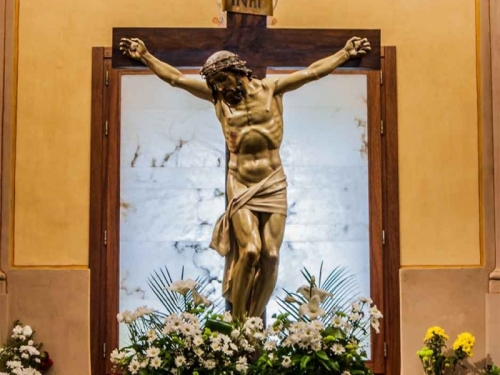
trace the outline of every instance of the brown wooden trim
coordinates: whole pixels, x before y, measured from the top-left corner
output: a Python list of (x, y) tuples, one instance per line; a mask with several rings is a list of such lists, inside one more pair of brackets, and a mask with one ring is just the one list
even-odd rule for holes
[[(118, 70), (112, 69), (110, 60), (106, 60), (106, 66), (109, 71), (109, 112), (108, 116), (109, 122), (109, 134), (108, 141), (109, 147), (107, 165), (108, 172), (107, 177), (108, 188), (107, 191), (107, 200), (106, 215), (108, 236), (107, 240), (106, 257), (107, 261), (106, 278), (106, 286), (108, 293), (106, 301), (106, 344), (111, 350), (118, 347), (119, 343), (119, 328), (116, 317), (119, 311), (119, 296), (120, 288), (119, 273), (120, 255), (119, 253), (120, 189), (120, 103), (121, 75)], [(106, 358), (106, 374), (112, 373), (111, 362)]]
[[(372, 49), (370, 53), (360, 59), (352, 59), (346, 62), (343, 67), (354, 67), (364, 69), (380, 69), (380, 30), (358, 29), (354, 30), (328, 29), (272, 29), (249, 27), (234, 28), (228, 29), (176, 28), (113, 28), (113, 68), (145, 67), (140, 63), (122, 55), (119, 50), (119, 43), (122, 38), (136, 37), (144, 41), (151, 53), (161, 60), (178, 67), (186, 67), (201, 66), (212, 53), (221, 50), (229, 50), (239, 55), (246, 61), (249, 68), (253, 69), (274, 66), (278, 67), (295, 66), (308, 66), (315, 61), (319, 60), (343, 48), (347, 40), (354, 35), (369, 38)], [(189, 40), (189, 47), (185, 44)]]
[[(4, 112), (6, 103), (5, 102), (5, 94), (7, 90), (5, 79), (6, 69), (5, 70), (6, 62), (6, 36), (7, 32), (6, 19), (6, 2), (4, 1), (0, 3), (0, 86), (0, 153), (0, 197), (1, 197), (3, 182), (3, 152), (5, 140), (3, 134), (4, 134), (5, 120)], [(2, 248), (0, 245), (0, 283), (7, 278), (2, 270)], [(0, 213), (3, 212), (3, 199), (0, 198)], [(3, 219), (1, 214), (0, 217), (0, 228), (3, 228)], [(0, 285), (0, 293), (4, 292), (3, 290), (4, 286)], [(0, 327), (0, 332), (2, 332), (2, 327)]]
[(102, 292), (101, 283), (103, 272), (103, 261), (102, 257), (103, 247), (103, 227), (102, 214), (104, 206), (103, 197), (105, 190), (103, 182), (104, 170), (102, 162), (104, 155), (103, 139), (104, 105), (104, 48), (95, 46), (92, 50), (92, 96), (91, 119), (91, 156), (90, 195), (89, 258), (89, 267), (91, 272), (90, 291), (90, 298), (91, 356), (91, 368), (92, 374), (102, 374), (101, 362), (103, 337), (101, 307), (105, 300), (105, 296)]
[(267, 17), (262, 15), (248, 15), (237, 13), (231, 12), (227, 12), (227, 19), (226, 17), (227, 28), (231, 29), (236, 28), (247, 28), (251, 27), (256, 28), (261, 28), (263, 29), (267, 27)]
[(385, 212), (384, 219), (384, 226), (386, 233), (386, 243), (384, 247), (384, 281), (386, 293), (384, 307), (391, 314), (386, 314), (384, 321), (387, 346), (386, 375), (399, 375), (401, 370), (401, 345), (400, 322), (400, 284), (399, 277), (400, 263), (399, 208), (398, 150), (398, 118), (397, 95), (397, 70), (396, 47), (384, 47), (384, 57), (382, 61), (383, 82), (382, 89), (382, 117), (384, 121), (385, 133), (382, 144), (384, 156), (384, 208)]
[[(381, 306), (383, 301), (384, 289), (382, 274), (384, 266), (383, 262), (382, 245), (382, 222), (383, 218), (382, 191), (382, 171), (381, 164), (382, 160), (381, 147), (380, 121), (381, 117), (380, 83), (378, 71), (372, 71), (367, 73), (367, 88), (368, 94), (367, 98), (368, 112), (368, 152), (369, 174), (369, 205), (370, 247), (370, 276), (371, 296), (375, 303)], [(372, 335), (372, 358), (373, 372), (377, 374), (384, 374), (384, 359), (383, 355), (384, 337), (384, 331), (382, 328), (380, 334), (376, 334)]]

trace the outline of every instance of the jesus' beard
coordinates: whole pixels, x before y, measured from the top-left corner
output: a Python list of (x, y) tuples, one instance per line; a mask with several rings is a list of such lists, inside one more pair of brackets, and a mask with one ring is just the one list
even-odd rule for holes
[(245, 92), (244, 88), (240, 85), (239, 85), (234, 88), (225, 89), (222, 93), (223, 98), (226, 103), (231, 106), (235, 106), (236, 105), (243, 100), (245, 93)]

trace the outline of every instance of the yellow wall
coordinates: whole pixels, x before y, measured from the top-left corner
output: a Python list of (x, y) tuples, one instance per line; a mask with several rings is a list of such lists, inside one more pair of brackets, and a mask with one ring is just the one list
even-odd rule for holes
[[(381, 28), (383, 45), (397, 45), (398, 52), (399, 142), (401, 233), (402, 260), (404, 265), (476, 265), (480, 263), (478, 174), (475, 7), (473, 0), (356, 0), (336, 2), (328, 0), (279, 1), (275, 14), (278, 21), (276, 27), (359, 28)], [(88, 261), (88, 218), (89, 206), (91, 46), (110, 46), (112, 26), (158, 26), (217, 27), (211, 20), (219, 14), (215, 0), (151, 0), (140, 2), (133, 0), (54, 0), (50, 1), (22, 0), (20, 4), (16, 173), (15, 188), (15, 235), (14, 262), (15, 266), (38, 265), (86, 265)]]

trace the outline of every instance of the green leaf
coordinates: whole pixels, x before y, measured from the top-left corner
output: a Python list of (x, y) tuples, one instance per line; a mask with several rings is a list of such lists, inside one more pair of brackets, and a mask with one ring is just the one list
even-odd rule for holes
[(323, 333), (323, 336), (331, 336), (335, 339), (343, 339), (346, 337), (344, 331), (340, 330), (342, 329), (332, 327), (330, 326), (325, 329)]
[(322, 359), (319, 359), (320, 364), (329, 371), (331, 371), (331, 368), (328, 363), (330, 361), (326, 361)]
[(211, 319), (207, 319), (205, 326), (205, 328), (207, 328), (211, 330), (212, 331), (219, 332), (226, 335), (230, 335), (233, 329), (233, 325), (232, 324), (216, 320)]
[(324, 351), (317, 351), (315, 354), (317, 357), (322, 359), (326, 361), (329, 361), (329, 357), (327, 355)]
[(331, 360), (330, 365), (334, 371), (340, 372), (340, 367), (338, 361), (332, 361)]
[(306, 368), (307, 364), (310, 362), (311, 358), (312, 357), (307, 356), (303, 356), (301, 360), (300, 361), (300, 367), (302, 370)]

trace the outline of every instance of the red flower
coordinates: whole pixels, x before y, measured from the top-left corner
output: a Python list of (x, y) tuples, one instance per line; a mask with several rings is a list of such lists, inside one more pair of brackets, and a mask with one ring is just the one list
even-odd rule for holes
[(40, 370), (45, 371), (51, 368), (52, 364), (53, 366), (53, 362), (52, 360), (49, 356), (48, 352), (44, 351), (45, 352), (41, 353), (41, 357)]

